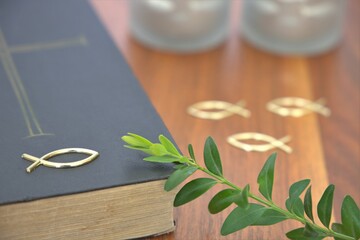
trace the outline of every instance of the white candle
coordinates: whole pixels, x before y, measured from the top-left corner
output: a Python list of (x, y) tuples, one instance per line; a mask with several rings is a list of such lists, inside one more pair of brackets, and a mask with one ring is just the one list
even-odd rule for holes
[(254, 1), (244, 0), (242, 24), (241, 29), (244, 37), (257, 46), (268, 50), (280, 53), (301, 54), (315, 54), (326, 50), (334, 46), (339, 40), (341, 36), (342, 21), (345, 8), (346, 0), (252, 0)]
[(149, 46), (162, 49), (176, 51), (196, 51), (206, 49), (215, 46), (220, 43), (225, 39), (227, 32), (229, 4), (230, 0), (130, 0), (131, 30), (135, 38), (141, 42)]

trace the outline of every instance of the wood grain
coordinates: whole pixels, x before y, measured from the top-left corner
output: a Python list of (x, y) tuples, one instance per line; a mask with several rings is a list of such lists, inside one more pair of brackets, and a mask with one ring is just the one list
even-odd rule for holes
[[(360, 56), (359, 47), (360, 40), (359, 15), (360, 2), (351, 0), (346, 20), (344, 38), (339, 47), (321, 56), (309, 57), (291, 57), (279, 56), (264, 52), (253, 47), (241, 39), (238, 29), (240, 1), (235, 1), (232, 10), (231, 31), (225, 43), (217, 48), (201, 53), (184, 55), (168, 53), (144, 47), (130, 36), (128, 26), (126, 1), (106, 0), (92, 0), (93, 6), (121, 51), (124, 55), (181, 149), (185, 153), (188, 143), (192, 143), (200, 159), (204, 141), (209, 134), (214, 137), (219, 146), (223, 161), (224, 175), (239, 186), (250, 183), (254, 192), (257, 188), (256, 181), (257, 175), (270, 152), (262, 153), (247, 153), (231, 146), (226, 142), (226, 138), (234, 133), (251, 131), (260, 132), (279, 138), (289, 135), (293, 138), (289, 144), (295, 151), (290, 155), (279, 150), (275, 177), (274, 200), (284, 206), (290, 184), (306, 177), (311, 179), (315, 202), (329, 183), (336, 184), (335, 201), (335, 215), (338, 219), (341, 201), (346, 194), (350, 194), (360, 203), (360, 184), (357, 180), (360, 168), (360, 156), (359, 147), (360, 129), (359, 86), (360, 82), (359, 61)], [(222, 187), (216, 187), (200, 198), (175, 210), (177, 228), (175, 233), (155, 238), (165, 239), (284, 239), (284, 234), (299, 224), (290, 221), (270, 227), (259, 228), (253, 227), (226, 237), (220, 237), (220, 228), (230, 209), (216, 215), (210, 215), (207, 210), (207, 205), (211, 197)], [(316, 114), (310, 114), (300, 118), (284, 118), (266, 111), (265, 104), (272, 99), (286, 96), (295, 96), (315, 100), (326, 97), (328, 107), (333, 111), (329, 118)], [(252, 115), (250, 119), (233, 116), (221, 121), (197, 119), (188, 115), (185, 110), (189, 105), (206, 100), (222, 100), (234, 103), (241, 99), (245, 100)]]

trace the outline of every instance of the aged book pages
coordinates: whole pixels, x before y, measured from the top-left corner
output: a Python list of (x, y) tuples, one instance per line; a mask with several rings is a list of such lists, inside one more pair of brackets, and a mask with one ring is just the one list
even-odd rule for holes
[(0, 239), (69, 239), (122, 239), (137, 238), (172, 231), (174, 228), (172, 204), (175, 192), (166, 192), (163, 190), (164, 180), (155, 181), (76, 194), (21, 203), (12, 204), (0, 206)]

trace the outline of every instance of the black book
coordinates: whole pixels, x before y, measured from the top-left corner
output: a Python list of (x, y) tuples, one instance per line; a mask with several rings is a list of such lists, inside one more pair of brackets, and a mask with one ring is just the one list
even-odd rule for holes
[[(167, 167), (142, 161), (144, 154), (124, 148), (120, 137), (129, 132), (135, 132), (155, 140), (160, 133), (170, 135), (119, 51), (110, 38), (88, 2), (83, 0), (59, 0), (55, 1), (39, 0), (24, 1), (20, 0), (1, 0), (0, 5), (0, 193), (0, 239), (117, 239), (141, 237), (169, 231), (173, 228), (172, 209), (173, 193), (163, 192), (163, 183), (171, 171), (171, 166)], [(23, 159), (21, 155), (26, 154), (39, 158), (53, 151), (68, 148), (82, 148), (96, 151), (99, 155), (88, 164), (68, 169), (58, 169), (50, 166), (38, 165), (30, 174), (25, 170), (34, 162), (29, 159)], [(84, 158), (83, 154), (71, 153), (48, 158), (48, 162), (74, 162)]]

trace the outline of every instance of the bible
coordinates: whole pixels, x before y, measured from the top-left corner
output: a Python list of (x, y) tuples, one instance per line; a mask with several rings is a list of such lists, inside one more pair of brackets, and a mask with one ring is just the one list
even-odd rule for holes
[(0, 178), (0, 239), (127, 239), (144, 237), (169, 232), (174, 229), (172, 204), (175, 193), (163, 191), (164, 182), (172, 171), (172, 165), (165, 166), (144, 162), (142, 153), (126, 150), (120, 137), (131, 131), (154, 138), (162, 132), (169, 137), (168, 131), (128, 66), (125, 60), (110, 38), (87, 1), (79, 0), (33, 1), (3, 0), (0, 4)]

